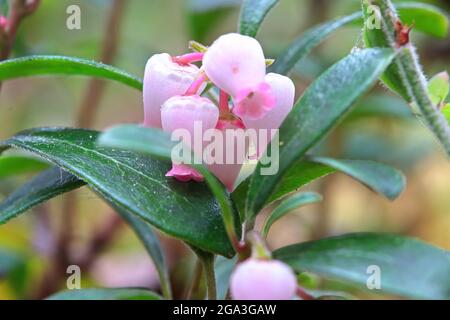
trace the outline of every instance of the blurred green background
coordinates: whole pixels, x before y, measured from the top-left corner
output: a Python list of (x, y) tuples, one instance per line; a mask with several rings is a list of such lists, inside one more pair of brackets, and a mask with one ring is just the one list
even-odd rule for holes
[[(403, 195), (393, 203), (381, 198), (349, 178), (339, 174), (331, 176), (309, 188), (324, 193), (325, 201), (320, 204), (303, 208), (276, 224), (269, 235), (269, 245), (274, 249), (287, 244), (343, 233), (362, 231), (387, 231), (413, 236), (450, 250), (450, 165), (430, 134), (410, 113), (407, 105), (380, 85), (359, 102), (355, 112), (317, 148), (316, 153), (342, 158), (378, 160), (395, 166), (407, 175), (408, 185)], [(146, 61), (153, 53), (166, 52), (176, 55), (187, 51), (188, 40), (194, 39), (208, 45), (221, 34), (236, 31), (240, 0), (191, 0), (128, 0), (121, 11), (120, 36), (117, 42), (117, 51), (112, 64), (142, 77)], [(39, 9), (22, 24), (16, 39), (13, 55), (51, 54), (72, 56), (100, 60), (103, 42), (111, 33), (106, 27), (112, 0), (43, 0)], [(25, 215), (0, 227), (0, 250), (17, 257), (8, 261), (16, 266), (0, 280), (0, 299), (38, 298), (53, 256), (58, 254), (54, 242), (55, 232), (64, 228), (64, 211), (68, 210), (62, 196), (32, 210), (36, 213)], [(3, 83), (0, 96), (0, 139), (4, 139), (26, 128), (45, 126), (77, 126), (82, 102), (91, 83), (86, 77), (44, 77), (14, 80)], [(121, 226), (87, 271), (82, 269), (82, 286), (138, 286), (158, 289), (157, 275), (141, 244), (126, 226)], [(361, 9), (359, 0), (281, 0), (279, 4), (267, 17), (258, 36), (268, 57), (275, 57), (303, 32), (311, 26)], [(292, 75), (299, 96), (307, 85), (329, 66), (347, 54), (354, 48), (362, 46), (359, 26), (341, 29), (296, 66)], [(91, 127), (99, 130), (117, 123), (139, 123), (144, 119), (140, 92), (115, 83), (107, 83)], [(76, 258), (114, 213), (86, 187), (77, 191), (72, 209), (76, 212), (70, 253)], [(412, 30), (412, 37), (417, 46), (426, 73), (430, 76), (450, 68), (450, 39), (433, 39)], [(189, 282), (193, 261), (191, 252), (180, 243), (161, 235), (171, 267), (175, 295), (180, 297)], [(81, 30), (66, 29), (66, 8), (74, 3), (81, 8)], [(0, 178), (0, 201), (31, 176)], [(342, 284), (321, 280), (313, 285), (323, 289), (349, 290), (357, 297), (378, 297), (370, 293), (357, 291)], [(429, 1), (449, 13), (450, 1)]]

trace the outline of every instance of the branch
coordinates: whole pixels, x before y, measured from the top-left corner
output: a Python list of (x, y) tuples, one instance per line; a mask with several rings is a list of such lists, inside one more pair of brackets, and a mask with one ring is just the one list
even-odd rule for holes
[[(121, 28), (126, 0), (114, 0), (114, 1), (110, 10), (104, 32), (103, 43), (101, 52), (100, 61), (106, 64), (112, 64), (117, 52)], [(81, 104), (77, 122), (79, 127), (87, 128), (91, 126), (93, 122), (99, 106), (101, 98), (104, 92), (106, 83), (102, 80), (94, 78), (89, 81), (84, 98)]]
[(400, 32), (399, 27), (403, 26), (390, 0), (367, 0), (369, 4), (379, 7), (379, 15), (382, 25), (382, 32), (388, 46), (395, 50), (399, 53), (394, 62), (403, 86), (406, 90), (411, 102), (417, 106), (426, 124), (438, 139), (444, 148), (448, 156), (450, 156), (450, 128), (444, 116), (432, 102), (429, 95), (427, 87), (427, 81), (420, 65), (418, 56), (414, 46), (409, 40), (407, 36), (406, 39), (400, 37)]

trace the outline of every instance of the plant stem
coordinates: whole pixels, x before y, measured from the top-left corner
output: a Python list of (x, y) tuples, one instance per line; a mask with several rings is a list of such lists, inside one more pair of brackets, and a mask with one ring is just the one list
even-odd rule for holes
[(192, 281), (185, 295), (186, 300), (191, 300), (194, 294), (198, 291), (202, 277), (202, 264), (201, 262), (198, 258), (197, 260), (194, 268), (194, 272), (193, 276)]
[(397, 66), (402, 83), (406, 89), (411, 100), (419, 109), (427, 125), (438, 139), (444, 148), (448, 156), (450, 156), (450, 127), (443, 115), (430, 99), (427, 87), (427, 81), (420, 65), (419, 61), (415, 48), (411, 42), (399, 48), (397, 38), (396, 23), (400, 21), (393, 5), (390, 0), (371, 0), (370, 3), (380, 8), (380, 16), (382, 24), (382, 30), (387, 41), (392, 49), (400, 51), (394, 62)]
[(200, 262), (201, 262), (204, 272), (206, 283), (207, 288), (208, 300), (216, 300), (217, 298), (216, 286), (215, 273), (214, 267), (215, 255), (207, 252), (202, 251), (198, 249), (194, 249)]
[[(119, 45), (120, 32), (125, 11), (126, 0), (114, 0), (109, 11), (108, 16), (104, 30), (103, 42), (99, 59), (102, 62), (106, 64), (112, 64), (118, 51)], [(85, 94), (81, 104), (79, 114), (78, 113), (77, 125), (83, 128), (87, 128), (91, 127), (95, 119), (96, 114), (99, 107), (102, 96), (105, 90), (106, 83), (102, 79), (92, 78), (87, 86)]]

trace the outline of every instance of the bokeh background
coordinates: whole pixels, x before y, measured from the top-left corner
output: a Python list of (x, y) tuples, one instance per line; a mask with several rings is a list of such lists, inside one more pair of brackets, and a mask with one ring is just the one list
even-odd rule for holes
[[(392, 232), (416, 237), (443, 248), (450, 249), (450, 164), (428, 131), (411, 114), (406, 104), (380, 85), (358, 103), (356, 110), (317, 148), (316, 153), (342, 158), (376, 160), (390, 164), (404, 171), (408, 182), (405, 192), (394, 203), (384, 199), (342, 174), (331, 175), (308, 188), (324, 194), (324, 203), (303, 208), (284, 218), (273, 227), (268, 238), (270, 247), (274, 249), (291, 243), (351, 232), (368, 231)], [(12, 56), (51, 54), (72, 56), (105, 61), (142, 77), (146, 61), (153, 53), (166, 52), (174, 55), (186, 52), (188, 41), (192, 39), (208, 44), (221, 34), (236, 30), (240, 0), (199, 0), (43, 0), (37, 11), (23, 22), (17, 35)], [(0, 227), (0, 249), (15, 256), (13, 271), (0, 276), (0, 299), (41, 298), (51, 292), (65, 287), (66, 270), (55, 269), (54, 264), (60, 255), (58, 241), (63, 234), (69, 237), (68, 261), (74, 261), (86, 254), (90, 260), (82, 270), (82, 287), (108, 287), (139, 286), (159, 290), (157, 274), (143, 247), (128, 227), (114, 219), (114, 213), (93, 193), (85, 187), (68, 195), (59, 197)], [(3, 82), (0, 95), (0, 139), (4, 139), (26, 128), (46, 126), (79, 126), (100, 129), (119, 123), (139, 123), (144, 119), (140, 92), (116, 83), (103, 83), (80, 77), (36, 77)], [(268, 57), (275, 57), (306, 29), (321, 22), (360, 10), (359, 0), (282, 0), (266, 19), (258, 36)], [(297, 65), (292, 75), (299, 96), (307, 85), (330, 65), (362, 45), (360, 26), (342, 28)], [(161, 236), (168, 257), (176, 297), (182, 297), (192, 276), (193, 255), (181, 242)], [(412, 30), (412, 37), (417, 46), (426, 73), (431, 76), (450, 67), (450, 39), (434, 39)], [(318, 289), (344, 291), (360, 298), (379, 298), (375, 294), (357, 290), (347, 285), (313, 277), (304, 277), (305, 286)], [(29, 178), (31, 174), (0, 179), (0, 201)], [(66, 29), (66, 8), (74, 3), (81, 8), (81, 30)], [(434, 4), (449, 12), (450, 1), (429, 0)], [(102, 245), (90, 252), (93, 239)]]

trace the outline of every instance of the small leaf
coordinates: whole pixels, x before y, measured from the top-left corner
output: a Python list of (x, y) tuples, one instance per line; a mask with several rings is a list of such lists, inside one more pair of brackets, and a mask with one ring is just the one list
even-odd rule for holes
[(447, 72), (441, 72), (429, 80), (428, 85), (428, 91), (430, 95), (431, 100), (435, 105), (439, 105), (446, 100), (450, 90), (449, 76)]
[(243, 3), (241, 9), (238, 28), (240, 33), (248, 36), (255, 37), (265, 17), (268, 13), (275, 5), (279, 0), (243, 0)]
[(442, 112), (447, 120), (447, 121), (450, 127), (450, 103), (449, 103), (447, 104), (442, 108)]
[(365, 288), (370, 277), (375, 275), (370, 267), (375, 268), (380, 271), (381, 291), (411, 298), (422, 299), (450, 299), (450, 253), (418, 240), (396, 235), (361, 233), (359, 234), (350, 234), (304, 243), (297, 244), (282, 248), (274, 252), (274, 257), (288, 264), (297, 272), (305, 271), (315, 273), (321, 276), (333, 279), (351, 282)]
[(49, 167), (49, 165), (41, 160), (36, 158), (29, 157), (23, 156), (5, 156), (0, 159), (0, 179), (8, 178), (9, 177), (23, 174), (34, 173), (41, 171)]
[(125, 288), (90, 288), (88, 289), (68, 290), (57, 293), (48, 297), (47, 300), (161, 300), (162, 298), (157, 294), (148, 290), (141, 289)]
[[(306, 91), (297, 103), (281, 127), (279, 133), (279, 139), (280, 143), (278, 159), (273, 161), (278, 165), (279, 171), (273, 175), (264, 175), (261, 169), (268, 168), (260, 160), (251, 181), (247, 200), (248, 218), (252, 219), (264, 206), (273, 195), (283, 177), (291, 166), (295, 163), (339, 122), (351, 108), (354, 102), (369, 89), (392, 61), (395, 54), (390, 49), (364, 49), (351, 54), (337, 63), (316, 80)], [(274, 164), (265, 155), (263, 159), (265, 163)]]
[[(141, 126), (131, 125), (124, 125), (112, 128), (104, 133), (99, 139), (99, 144), (105, 146), (124, 149), (144, 153), (149, 155), (156, 156), (169, 160), (171, 159), (173, 149), (177, 143), (170, 140), (170, 136), (166, 133), (158, 129), (150, 128), (146, 128)], [(202, 165), (192, 164), (204, 177), (210, 189), (216, 198), (220, 206), (223, 219), (229, 237), (232, 242), (238, 241), (237, 233), (240, 232), (237, 213), (235, 211), (225, 187), (217, 180), (215, 176), (211, 173)]]
[(433, 5), (420, 2), (405, 2), (396, 4), (399, 16), (402, 22), (403, 23), (413, 27), (413, 28), (435, 37), (443, 39), (447, 37), (449, 24), (447, 13), (438, 7)]
[(285, 200), (272, 211), (266, 220), (263, 227), (262, 232), (263, 237), (267, 237), (269, 231), (272, 225), (277, 221), (295, 209), (305, 205), (319, 202), (323, 199), (319, 194), (312, 192), (305, 193), (299, 193)]
[[(233, 256), (234, 252), (226, 234), (218, 204), (206, 185), (201, 183), (181, 183), (165, 176), (170, 167), (169, 163), (163, 162), (138, 153), (99, 147), (96, 144), (99, 133), (95, 131), (76, 129), (52, 128), (44, 128), (25, 131), (5, 141), (0, 143), (0, 149), (15, 147), (27, 150), (40, 156), (69, 172), (85, 182), (96, 192), (114, 207), (125, 209), (135, 214), (164, 232), (198, 247), (204, 250), (227, 256)], [(0, 211), (0, 224), (12, 217)]]
[(311, 50), (328, 37), (331, 33), (344, 26), (354, 22), (363, 20), (360, 12), (358, 12), (353, 14), (327, 22), (309, 29), (301, 35), (276, 59), (274, 63), (269, 69), (269, 71), (285, 75), (289, 73), (299, 61), (311, 52)]
[(9, 220), (37, 205), (50, 199), (83, 186), (85, 183), (67, 172), (57, 167), (53, 167), (43, 172), (26, 183), (7, 197), (0, 205), (0, 224), (6, 223)]
[(138, 78), (124, 71), (114, 67), (97, 62), (73, 57), (57, 56), (49, 56), (43, 55), (41, 56), (30, 56), (7, 60), (0, 63), (0, 81), (22, 77), (48, 75), (79, 75), (97, 77), (116, 81), (122, 83), (138, 90), (142, 90), (142, 81)]

